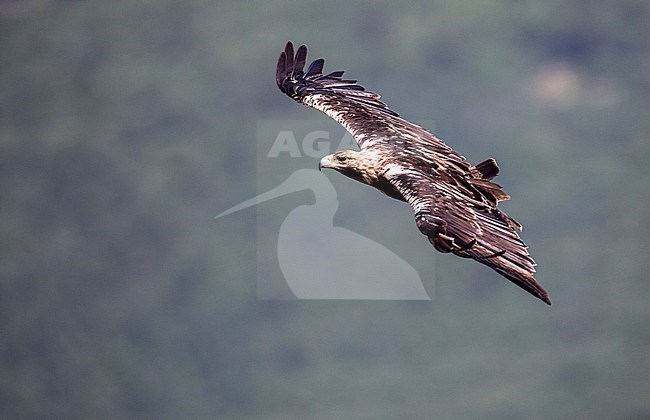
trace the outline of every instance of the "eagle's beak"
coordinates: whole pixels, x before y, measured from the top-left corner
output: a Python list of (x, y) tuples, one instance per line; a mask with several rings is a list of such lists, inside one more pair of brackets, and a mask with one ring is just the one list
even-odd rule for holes
[(327, 168), (331, 167), (331, 162), (332, 164), (331, 157), (333, 155), (329, 155), (324, 157), (319, 161), (318, 167), (320, 172), (322, 169), (323, 168)]

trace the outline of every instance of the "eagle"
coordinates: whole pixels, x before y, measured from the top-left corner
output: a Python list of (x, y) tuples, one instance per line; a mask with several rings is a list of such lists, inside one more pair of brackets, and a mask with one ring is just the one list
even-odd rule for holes
[(498, 203), (510, 198), (493, 179), (500, 173), (496, 162), (492, 157), (473, 166), (463, 157), (426, 129), (402, 118), (379, 99), (380, 95), (366, 90), (354, 80), (343, 79), (344, 71), (335, 71), (323, 75), (324, 58), (314, 60), (305, 71), (307, 48), (304, 44), (295, 51), (290, 40), (278, 59), (276, 73), (277, 87), (286, 95), (304, 105), (321, 111), (342, 125), (355, 139), (360, 150), (342, 150), (321, 158), (318, 169), (331, 168), (351, 178), (373, 187), (390, 197), (408, 203), (412, 208), (417, 226), (437, 251), (475, 260), (491, 268), (518, 286), (550, 305), (549, 295), (534, 277), (536, 264), (517, 232), (523, 226), (496, 207)]

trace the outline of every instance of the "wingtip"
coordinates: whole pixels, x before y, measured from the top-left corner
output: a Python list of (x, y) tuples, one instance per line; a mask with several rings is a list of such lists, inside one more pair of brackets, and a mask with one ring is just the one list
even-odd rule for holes
[(302, 45), (295, 51), (293, 41), (288, 40), (283, 51), (280, 54), (276, 68), (276, 82), (279, 88), (283, 93), (287, 93), (287, 88), (285, 84), (288, 78), (294, 78), (304, 73), (304, 67), (308, 50), (305, 44)]
[(548, 305), (551, 306), (552, 304), (549, 297), (548, 293), (543, 289), (541, 285), (535, 281), (534, 282), (533, 287), (529, 290), (528, 291)]
[(551, 306), (552, 304), (550, 300), (548, 292), (538, 283), (535, 280), (535, 291), (536, 291), (535, 295), (541, 300), (548, 305)]
[(291, 40), (288, 40), (285, 46), (285, 47), (284, 51), (287, 56), (291, 56), (293, 57), (294, 48), (293, 43)]

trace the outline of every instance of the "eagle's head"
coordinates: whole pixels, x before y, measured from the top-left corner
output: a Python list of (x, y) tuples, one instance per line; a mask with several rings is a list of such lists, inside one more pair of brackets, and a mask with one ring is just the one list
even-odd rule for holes
[(342, 150), (336, 152), (321, 159), (319, 163), (319, 171), (323, 168), (331, 168), (349, 177), (357, 180), (366, 184), (371, 184), (377, 180), (378, 172), (378, 167), (375, 160), (366, 153), (353, 150)]

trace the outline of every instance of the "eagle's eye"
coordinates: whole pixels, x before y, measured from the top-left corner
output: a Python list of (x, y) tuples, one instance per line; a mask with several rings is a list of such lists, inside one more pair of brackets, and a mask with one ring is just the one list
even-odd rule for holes
[(347, 157), (343, 155), (338, 155), (337, 158), (338, 161), (343, 162), (347, 160)]

